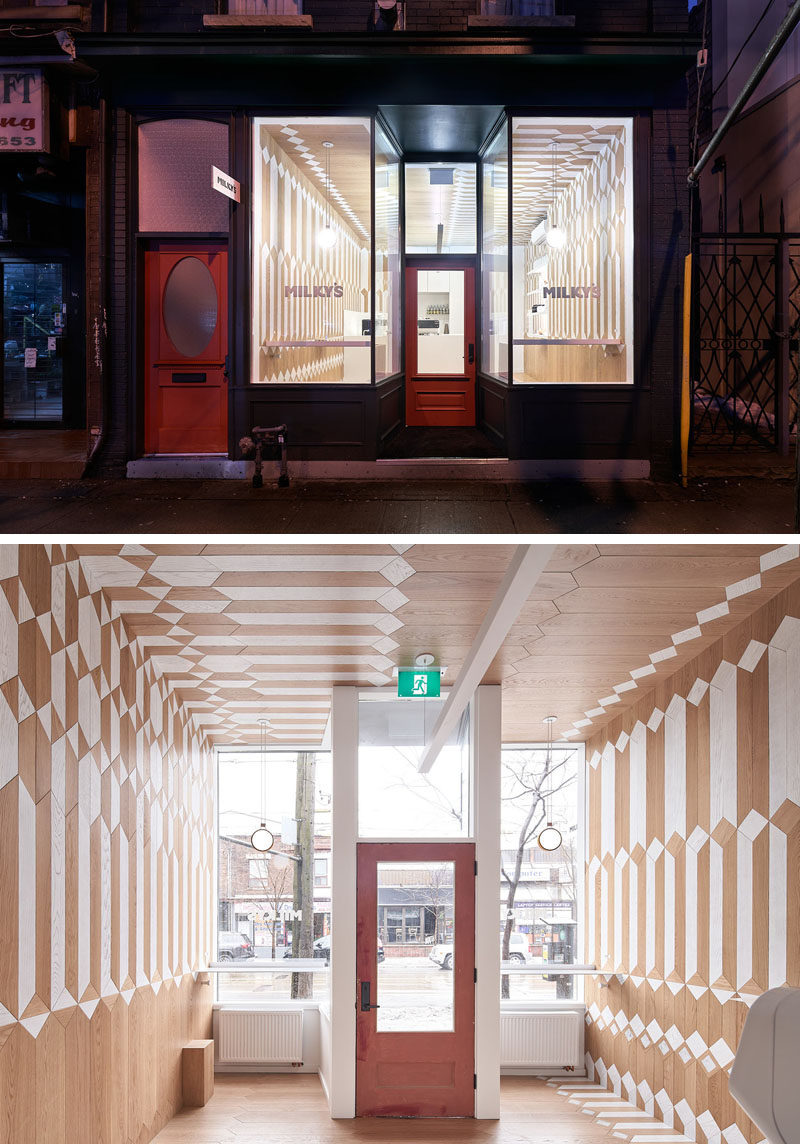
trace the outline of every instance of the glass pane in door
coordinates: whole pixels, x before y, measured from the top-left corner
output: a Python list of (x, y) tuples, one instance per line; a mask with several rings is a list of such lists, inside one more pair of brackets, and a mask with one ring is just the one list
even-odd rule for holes
[(434, 1031), (454, 1031), (454, 896), (455, 862), (420, 862), (380, 862), (377, 867), (378, 907), (377, 1032)]
[(464, 374), (464, 290), (465, 270), (419, 270), (417, 286), (418, 326), (417, 373), (422, 376)]
[(62, 420), (64, 316), (63, 269), (61, 263), (6, 262), (3, 267), (3, 331), (4, 349), (3, 372), (4, 418), (9, 420), (54, 422)]

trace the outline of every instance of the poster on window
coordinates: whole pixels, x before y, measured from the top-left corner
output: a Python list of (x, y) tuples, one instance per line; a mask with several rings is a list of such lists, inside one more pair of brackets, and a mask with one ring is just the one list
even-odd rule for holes
[(49, 150), (49, 127), (47, 87), (41, 69), (26, 69), (0, 69), (0, 152), (43, 152)]

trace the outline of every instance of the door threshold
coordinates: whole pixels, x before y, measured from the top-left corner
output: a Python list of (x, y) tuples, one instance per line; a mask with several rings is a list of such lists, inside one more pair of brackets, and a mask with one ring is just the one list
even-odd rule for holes
[(126, 476), (130, 478), (153, 479), (229, 479), (244, 480), (248, 475), (248, 461), (232, 461), (226, 454), (166, 454), (150, 455), (127, 462)]
[(464, 457), (433, 456), (429, 457), (387, 458), (378, 458), (376, 463), (381, 466), (402, 465), (414, 466), (435, 465), (454, 465), (459, 466), (509, 464), (509, 458), (500, 456), (496, 457), (476, 458)]

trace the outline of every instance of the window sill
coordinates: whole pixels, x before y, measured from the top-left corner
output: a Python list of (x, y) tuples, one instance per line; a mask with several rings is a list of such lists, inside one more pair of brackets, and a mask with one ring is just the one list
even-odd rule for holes
[(243, 15), (203, 15), (203, 26), (208, 27), (218, 28), (235, 27), (270, 28), (313, 28), (313, 19), (311, 15)]
[(0, 21), (15, 20), (58, 23), (60, 24), (66, 21), (81, 21), (89, 16), (89, 4), (74, 3), (65, 5), (30, 6), (26, 5), (0, 9)]
[(494, 28), (507, 28), (534, 27), (538, 28), (555, 27), (575, 27), (575, 15), (555, 16), (492, 16), (468, 15), (468, 27), (485, 29)]

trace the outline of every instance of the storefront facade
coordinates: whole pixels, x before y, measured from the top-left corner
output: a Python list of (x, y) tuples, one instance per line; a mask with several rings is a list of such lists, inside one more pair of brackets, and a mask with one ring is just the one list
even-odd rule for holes
[(475, 429), (497, 459), (538, 464), (555, 475), (606, 471), (637, 476), (673, 467), (680, 336), (679, 274), (685, 234), (685, 70), (691, 49), (677, 3), (632, 7), (621, 31), (594, 6), (591, 21), (578, 2), (567, 15), (480, 27), (462, 3), (423, 6), (441, 20), (455, 9), (464, 26), (412, 28), (410, 4), (403, 29), (378, 37), (315, 10), (313, 28), (221, 26), (181, 3), (163, 19), (130, 4), (100, 31), (78, 36), (79, 59), (98, 75), (107, 126), (109, 161), (96, 177), (107, 215), (106, 316), (102, 371), (89, 378), (84, 403), (95, 412), (93, 473), (119, 473), (141, 458), (176, 457), (239, 461), (254, 426), (288, 425), (289, 457), (334, 473), (337, 463), (376, 463), (401, 431)]

